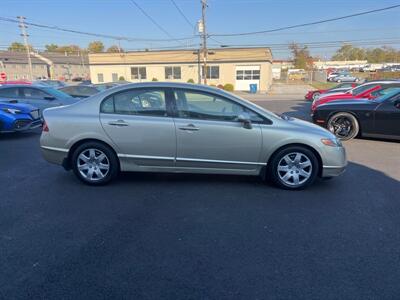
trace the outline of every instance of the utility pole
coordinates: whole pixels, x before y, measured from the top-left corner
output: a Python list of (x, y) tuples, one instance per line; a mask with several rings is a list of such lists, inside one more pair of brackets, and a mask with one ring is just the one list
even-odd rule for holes
[(25, 18), (26, 17), (20, 16), (16, 17), (19, 19), (19, 26), (21, 30), (21, 36), (23, 37), (25, 46), (27, 53), (28, 62), (29, 66), (29, 72), (30, 80), (33, 81), (33, 73), (32, 64), (29, 46), (28, 41), (28, 36), (30, 36), (26, 33), (26, 29), (27, 27), (24, 22)]
[(202, 38), (203, 62), (203, 73), (204, 83), (206, 86), (207, 82), (207, 56), (208, 52), (207, 47), (207, 40), (206, 21), (206, 15), (205, 17), (207, 5), (207, 0), (201, 0), (202, 6)]

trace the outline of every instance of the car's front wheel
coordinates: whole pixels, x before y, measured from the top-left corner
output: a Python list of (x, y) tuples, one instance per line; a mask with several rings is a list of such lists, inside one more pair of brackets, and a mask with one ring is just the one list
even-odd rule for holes
[(95, 142), (89, 142), (81, 145), (75, 150), (72, 156), (72, 167), (75, 174), (80, 180), (87, 184), (94, 185), (102, 185), (107, 183), (114, 178), (118, 174), (119, 168), (118, 160), (114, 152), (107, 146), (101, 143)]
[(330, 117), (327, 124), (327, 129), (337, 136), (340, 140), (348, 140), (352, 139), (358, 135), (359, 131), (359, 125), (357, 120), (352, 114), (344, 112), (339, 112)]
[(320, 93), (319, 92), (315, 92), (314, 94), (313, 92), (312, 100), (315, 100), (319, 99), (320, 95)]
[(319, 164), (317, 157), (313, 152), (305, 147), (299, 146), (291, 146), (281, 150), (272, 157), (269, 166), (269, 175), (274, 184), (285, 189), (293, 190), (302, 189), (312, 184), (315, 180), (318, 174)]

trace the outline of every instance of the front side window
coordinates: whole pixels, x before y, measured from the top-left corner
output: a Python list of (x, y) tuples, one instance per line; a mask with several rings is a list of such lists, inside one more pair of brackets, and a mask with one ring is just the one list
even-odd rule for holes
[(181, 67), (165, 67), (165, 79), (181, 79)]
[(49, 97), (50, 95), (38, 89), (30, 88), (22, 88), (23, 94), (25, 98), (41, 99), (42, 100), (46, 98), (44, 97)]
[(0, 90), (0, 97), (18, 97), (18, 89), (16, 88), (5, 88)]
[(131, 67), (131, 79), (136, 80), (148, 79), (147, 78), (147, 76), (146, 67)]
[(102, 102), (101, 109), (101, 113), (111, 113), (129, 115), (163, 116), (167, 116), (165, 93), (163, 90), (151, 89), (135, 89), (123, 92), (117, 93), (109, 97)]
[(256, 113), (232, 101), (217, 95), (203, 93), (194, 91), (176, 90), (174, 93), (178, 111), (178, 117), (184, 118), (223, 121), (237, 121), (239, 115), (245, 113), (249, 114), (253, 122), (262, 122), (264, 119)]
[[(207, 71), (206, 73), (207, 79), (219, 79), (219, 66), (207, 66)], [(204, 79), (204, 67), (202, 67), (202, 76)]]

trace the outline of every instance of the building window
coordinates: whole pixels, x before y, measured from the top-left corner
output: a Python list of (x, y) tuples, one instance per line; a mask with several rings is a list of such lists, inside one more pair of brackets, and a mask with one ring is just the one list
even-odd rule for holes
[[(207, 79), (219, 79), (219, 66), (207, 66), (207, 71), (206, 73)], [(202, 67), (202, 76), (204, 79), (204, 67)]]
[(259, 80), (260, 78), (260, 70), (237, 70), (236, 73), (236, 79), (239, 80)]
[(116, 73), (112, 73), (112, 81), (114, 82), (118, 81), (118, 74)]
[(165, 67), (165, 79), (181, 79), (181, 67)]
[(104, 82), (104, 77), (102, 73), (98, 73), (97, 76), (98, 82)]
[(131, 79), (136, 80), (146, 79), (147, 77), (146, 71), (146, 67), (131, 67)]

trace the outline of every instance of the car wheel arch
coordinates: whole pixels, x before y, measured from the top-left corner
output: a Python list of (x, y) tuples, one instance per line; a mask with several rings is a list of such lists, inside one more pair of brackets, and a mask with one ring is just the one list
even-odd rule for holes
[(118, 168), (121, 169), (120, 161), (117, 153), (115, 149), (108, 143), (102, 140), (93, 138), (87, 138), (76, 141), (72, 146), (71, 146), (68, 152), (67, 160), (67, 164), (69, 165), (65, 166), (69, 169), (71, 168), (71, 162), (73, 155), (73, 154), (78, 147), (85, 143), (95, 142), (98, 143), (102, 144), (105, 146), (109, 147), (113, 152), (117, 158), (118, 162)]
[(265, 178), (268, 172), (268, 169), (271, 164), (271, 162), (275, 155), (276, 155), (282, 150), (286, 148), (293, 147), (303, 147), (311, 151), (316, 157), (318, 161), (319, 166), (318, 167), (318, 174), (317, 172), (318, 177), (322, 177), (323, 164), (321, 155), (316, 149), (309, 145), (301, 143), (290, 143), (283, 145), (275, 149), (271, 155), (269, 157), (267, 161), (267, 164), (262, 173), (262, 177)]

